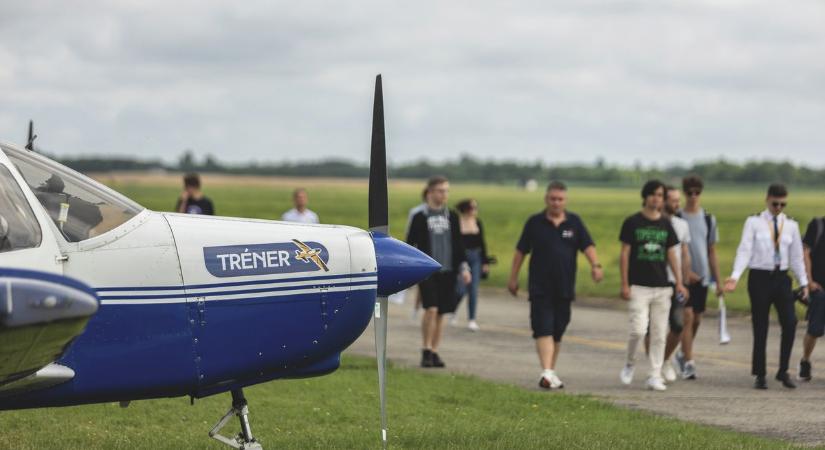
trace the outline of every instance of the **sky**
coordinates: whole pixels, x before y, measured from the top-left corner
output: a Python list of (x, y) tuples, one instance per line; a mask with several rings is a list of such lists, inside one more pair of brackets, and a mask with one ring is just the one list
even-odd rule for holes
[(379, 1), (333, 2), (219, 1), (51, 2), (4, 0), (0, 5), (0, 140), (24, 144), (28, 119), (34, 119), (40, 149), (59, 156), (108, 155), (176, 160), (185, 149), (226, 162), (315, 160), (333, 157), (362, 162), (368, 161), (374, 74), (383, 73), (389, 160), (396, 163), (427, 158), (437, 161), (467, 153), (484, 159), (556, 162), (591, 162), (600, 157), (617, 164), (665, 165), (723, 158), (735, 161), (771, 159), (825, 167), (825, 3), (820, 0), (771, 1), (751, 0), (627, 1), (593, 0), (489, 1)]

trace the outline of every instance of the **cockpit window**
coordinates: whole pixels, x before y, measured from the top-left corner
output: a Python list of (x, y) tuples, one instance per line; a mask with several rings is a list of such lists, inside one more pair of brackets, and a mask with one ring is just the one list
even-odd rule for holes
[(0, 164), (0, 253), (21, 249), (37, 247), (40, 243), (42, 238), (41, 230), (32, 210), (23, 192), (6, 166)]
[(107, 187), (91, 179), (62, 165), (30, 151), (22, 151), (4, 146), (3, 150), (20, 172), (38, 199), (67, 241), (78, 242), (100, 235), (121, 225), (143, 210), (141, 206)]

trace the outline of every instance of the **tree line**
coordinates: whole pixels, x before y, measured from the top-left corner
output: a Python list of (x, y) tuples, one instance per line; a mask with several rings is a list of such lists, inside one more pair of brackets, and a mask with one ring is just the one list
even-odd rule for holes
[[(462, 155), (456, 159), (439, 162), (424, 159), (412, 162), (391, 165), (389, 171), (390, 177), (417, 179), (426, 178), (434, 174), (446, 175), (450, 180), (495, 183), (523, 183), (530, 179), (541, 183), (553, 179), (575, 182), (614, 184), (638, 184), (641, 180), (653, 178), (674, 179), (689, 174), (698, 174), (708, 181), (730, 183), (758, 183), (781, 182), (797, 185), (825, 186), (825, 168), (813, 168), (784, 161), (755, 161), (736, 163), (722, 159), (685, 165), (678, 164), (662, 167), (623, 166), (609, 163), (601, 158), (592, 163), (575, 163), (556, 164), (485, 160), (468, 155)], [(212, 154), (198, 159), (192, 151), (187, 151), (174, 163), (165, 163), (160, 160), (146, 160), (118, 157), (98, 157), (54, 158), (79, 172), (142, 171), (206, 172), (245, 175), (336, 177), (368, 177), (368, 165), (342, 159), (330, 159), (303, 162), (231, 164), (220, 162)]]

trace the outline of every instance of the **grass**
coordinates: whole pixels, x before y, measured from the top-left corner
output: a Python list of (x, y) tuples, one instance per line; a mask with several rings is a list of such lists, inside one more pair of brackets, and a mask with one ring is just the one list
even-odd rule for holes
[[(640, 199), (637, 189), (573, 186), (569, 193), (569, 208), (582, 216), (593, 237), (606, 272), (604, 281), (596, 286), (589, 280), (589, 269), (584, 258), (580, 258), (578, 293), (582, 296), (618, 297), (620, 281), (618, 270), (619, 229), (624, 218), (640, 208)], [(511, 186), (468, 184), (452, 184), (450, 204), (466, 197), (476, 198), (480, 205), (480, 217), (485, 224), (489, 252), (499, 258), (499, 264), (493, 267), (490, 279), (483, 282), (483, 286), (505, 288), (513, 251), (526, 217), (543, 209), (543, 192), (526, 192)], [(764, 208), (764, 190), (752, 187), (708, 186), (703, 200), (708, 211), (717, 216), (720, 232), (719, 254), (723, 277), (729, 275), (745, 217)], [(292, 187), (288, 182), (269, 185), (225, 182), (210, 184), (208, 175), (205, 180), (206, 192), (214, 200), (218, 214), (234, 216), (277, 219), (282, 212), (290, 208), (290, 195)], [(310, 208), (317, 212), (323, 222), (353, 225), (362, 228), (367, 227), (367, 183), (342, 183), (329, 180), (295, 180), (310, 191)], [(167, 179), (165, 183), (132, 181), (120, 183), (117, 178), (108, 178), (108, 183), (145, 206), (157, 210), (170, 210), (179, 192), (177, 177)], [(401, 182), (390, 185), (390, 218), (392, 235), (402, 239), (408, 210), (418, 203), (422, 183)], [(812, 216), (825, 214), (825, 203), (820, 192), (791, 190), (788, 213), (800, 221), (802, 232)], [(737, 292), (727, 296), (728, 307), (735, 310), (748, 310), (746, 280), (743, 279)], [(526, 287), (526, 266), (522, 271), (522, 288)], [(711, 300), (708, 305), (715, 306), (715, 301)]]
[[(646, 413), (621, 409), (587, 397), (532, 391), (464, 376), (440, 375), (390, 367), (388, 398), (391, 449), (486, 449), (713, 448), (773, 449), (794, 447), (787, 443), (683, 422)], [(126, 410), (113, 403), (65, 408), (0, 412), (0, 449), (83, 449), (227, 448), (207, 437), (207, 432), (229, 405), (229, 394), (223, 394), (197, 401), (193, 407), (183, 398), (135, 402)], [(286, 448), (349, 449), (380, 448), (375, 370), (373, 361), (364, 357), (345, 356), (342, 368), (330, 376), (312, 379), (272, 382), (247, 389), (253, 431), (266, 448)], [(225, 428), (226, 435), (237, 431), (237, 420)]]

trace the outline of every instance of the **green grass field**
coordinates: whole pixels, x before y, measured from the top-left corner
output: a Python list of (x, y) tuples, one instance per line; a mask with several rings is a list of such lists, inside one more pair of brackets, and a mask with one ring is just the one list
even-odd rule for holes
[[(416, 370), (390, 368), (388, 398), (391, 448), (424, 449), (558, 449), (723, 448), (759, 449), (792, 448), (789, 444), (618, 408), (587, 397), (532, 391), (464, 376), (437, 375)], [(229, 405), (229, 394), (223, 394), (197, 401), (193, 407), (183, 398), (135, 402), (125, 410), (113, 403), (65, 408), (0, 412), (0, 449), (91, 449), (228, 448), (208, 438), (206, 433)], [(245, 393), (250, 402), (252, 429), (265, 448), (315, 449), (355, 449), (380, 448), (375, 368), (373, 360), (347, 356), (340, 371), (322, 378), (273, 382), (247, 389)], [(225, 428), (225, 434), (237, 432), (237, 421)]]
[[(580, 296), (618, 297), (620, 281), (618, 269), (618, 231), (624, 218), (640, 208), (640, 197), (637, 189), (574, 186), (569, 191), (569, 209), (581, 215), (593, 236), (606, 273), (603, 283), (594, 286), (589, 277), (589, 268), (581, 257), (577, 291)], [(543, 209), (543, 192), (526, 192), (515, 187), (471, 184), (452, 184), (450, 204), (467, 197), (476, 198), (480, 205), (480, 217), (485, 224), (489, 252), (499, 258), (499, 264), (493, 267), (490, 279), (484, 282), (485, 286), (505, 288), (514, 247), (527, 217)], [(748, 187), (720, 187), (708, 186), (703, 199), (706, 209), (717, 216), (720, 232), (719, 252), (723, 278), (729, 274), (744, 221), (748, 215), (761, 211), (764, 207), (764, 192), (762, 188)], [(213, 198), (218, 213), (222, 215), (276, 219), (290, 207), (291, 187), (286, 182), (268, 186), (225, 183), (210, 186), (208, 176), (205, 181), (207, 195)], [(310, 208), (319, 214), (323, 222), (345, 224), (365, 228), (367, 224), (367, 196), (366, 183), (340, 182), (320, 180), (295, 181), (310, 190)], [(172, 208), (179, 191), (176, 184), (150, 185), (143, 182), (119, 182), (115, 179), (108, 179), (109, 184), (147, 207), (158, 210), (168, 210)], [(391, 183), (390, 192), (391, 233), (402, 240), (408, 209), (418, 204), (422, 183)], [(791, 190), (788, 213), (801, 222), (802, 232), (812, 216), (825, 214), (825, 197), (820, 192)], [(727, 297), (730, 309), (747, 310), (746, 280), (741, 280), (739, 290)], [(522, 288), (526, 287), (526, 266), (522, 271)], [(715, 301), (710, 301), (710, 306), (715, 307)]]

